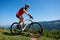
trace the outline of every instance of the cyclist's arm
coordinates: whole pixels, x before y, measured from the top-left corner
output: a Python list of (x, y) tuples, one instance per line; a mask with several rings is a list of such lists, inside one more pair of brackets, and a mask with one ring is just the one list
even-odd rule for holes
[(24, 8), (23, 10), (25, 13), (26, 14), (29, 16), (31, 16), (31, 14), (29, 14)]
[(28, 13), (24, 8), (23, 10), (25, 13), (26, 14), (29, 16), (31, 16), (29, 17), (33, 19), (32, 15)]
[(28, 12), (24, 9), (22, 10), (25, 12), (23, 13), (28, 14)]

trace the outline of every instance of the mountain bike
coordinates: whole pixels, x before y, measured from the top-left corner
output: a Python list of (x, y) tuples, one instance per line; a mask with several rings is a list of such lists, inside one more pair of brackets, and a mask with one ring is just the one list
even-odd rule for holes
[[(39, 34), (41, 35), (43, 32), (43, 28), (42, 24), (41, 24), (38, 22), (33, 22), (32, 19), (34, 17), (30, 18), (24, 21), (24, 26), (22, 22), (19, 26), (18, 23), (18, 22), (11, 23), (13, 24), (11, 25), (10, 30), (11, 34), (18, 34), (22, 32), (32, 33), (36, 30), (38, 30)], [(36, 31), (35, 33), (37, 33)], [(33, 30), (33, 31), (32, 32), (32, 30)]]

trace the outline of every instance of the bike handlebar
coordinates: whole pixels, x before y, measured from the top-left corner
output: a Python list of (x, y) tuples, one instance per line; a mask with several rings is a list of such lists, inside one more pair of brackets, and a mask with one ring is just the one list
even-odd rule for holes
[(33, 16), (29, 14), (28, 15), (32, 20), (33, 18)]
[(33, 19), (32, 15), (30, 18)]

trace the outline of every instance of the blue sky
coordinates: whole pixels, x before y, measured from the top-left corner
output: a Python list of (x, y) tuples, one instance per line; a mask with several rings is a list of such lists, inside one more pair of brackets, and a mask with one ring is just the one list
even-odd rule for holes
[[(60, 20), (60, 0), (0, 0), (0, 25), (7, 25), (11, 24), (16, 21), (18, 21), (18, 18), (16, 18), (16, 13), (22, 6), (23, 8), (25, 4), (28, 3), (30, 5), (30, 9), (29, 7), (28, 11), (31, 15), (32, 13), (33, 18), (34, 16), (34, 21), (45, 21), (56, 20)], [(24, 19), (30, 18), (25, 14), (23, 15)]]

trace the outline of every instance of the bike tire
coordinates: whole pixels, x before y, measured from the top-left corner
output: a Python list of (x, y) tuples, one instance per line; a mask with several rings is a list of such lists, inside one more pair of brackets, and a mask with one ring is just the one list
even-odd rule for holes
[(41, 30), (39, 33), (41, 35), (43, 32), (43, 28), (42, 24), (41, 24), (37, 22), (32, 22), (29, 26), (30, 29), (31, 25), (35, 24), (39, 25), (39, 26)]
[[(18, 24), (19, 23), (15, 22), (13, 23), (12, 24), (10, 28), (10, 30), (11, 34), (15, 35), (20, 33), (21, 32), (16, 33), (12, 32), (15, 30), (12, 30), (14, 25), (16, 24), (16, 28)], [(19, 26), (20, 26), (20, 25), (19, 24)]]

